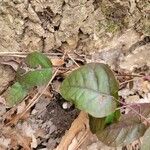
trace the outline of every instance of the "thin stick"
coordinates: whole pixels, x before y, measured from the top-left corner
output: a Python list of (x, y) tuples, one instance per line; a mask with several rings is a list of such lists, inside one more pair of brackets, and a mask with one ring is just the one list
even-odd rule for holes
[(0, 53), (0, 57), (12, 57), (25, 58), (27, 56), (25, 55), (13, 54), (1, 55)]
[[(29, 52), (0, 52), (0, 56), (7, 57), (12, 57), (10, 56), (15, 57), (19, 57), (23, 58), (27, 56), (27, 55), (31, 53)], [(48, 56), (61, 56), (64, 54), (60, 53), (42, 53)]]
[(115, 76), (125, 76), (138, 77), (144, 77), (144, 75), (133, 74), (129, 75), (130, 74), (121, 75), (115, 74)]
[(11, 52), (7, 51), (9, 52), (0, 52), (0, 55), (10, 55), (8, 54), (13, 55), (19, 55), (17, 54), (22, 55), (26, 55), (30, 53), (28, 52)]
[(125, 104), (127, 103), (122, 102), (118, 100), (113, 97), (115, 100), (116, 101), (117, 101), (122, 104), (125, 105), (126, 105), (126, 106), (127, 107), (137, 114), (139, 116), (142, 118), (150, 125), (150, 121), (148, 121), (148, 119), (142, 115), (137, 111), (133, 109), (130, 105), (127, 105)]
[(120, 85), (122, 85), (130, 82), (136, 80), (135, 78), (128, 80), (124, 82), (120, 83)]
[(58, 72), (59, 68), (55, 71), (55, 72), (50, 80), (43, 90), (39, 93), (39, 92), (35, 95), (31, 101), (27, 106), (25, 109), (25, 111), (19, 116), (21, 117), (35, 104), (43, 94), (48, 87), (51, 83), (54, 78)]
[(77, 67), (81, 67), (80, 66), (70, 55), (71, 54), (67, 54), (70, 59), (75, 63)]
[[(130, 105), (130, 104), (126, 104), (126, 105), (119, 107), (114, 110), (120, 110), (124, 108), (127, 108), (128, 107), (128, 105)], [(132, 105), (132, 104), (131, 105)]]

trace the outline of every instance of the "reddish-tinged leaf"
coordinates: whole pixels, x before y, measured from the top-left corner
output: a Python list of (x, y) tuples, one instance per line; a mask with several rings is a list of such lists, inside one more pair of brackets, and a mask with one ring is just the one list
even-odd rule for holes
[(96, 134), (100, 141), (101, 141), (107, 145), (110, 146), (114, 146), (114, 147), (126, 145), (143, 136), (147, 128), (147, 127), (144, 122), (149, 120), (145, 120), (145, 119), (150, 117), (150, 104), (145, 103), (141, 104), (137, 104), (129, 107), (133, 108), (125, 115), (121, 116), (120, 121), (119, 119), (118, 123), (115, 123), (107, 127), (102, 131), (97, 132)]
[(150, 126), (146, 131), (143, 137), (142, 146), (141, 145), (141, 150), (150, 150)]

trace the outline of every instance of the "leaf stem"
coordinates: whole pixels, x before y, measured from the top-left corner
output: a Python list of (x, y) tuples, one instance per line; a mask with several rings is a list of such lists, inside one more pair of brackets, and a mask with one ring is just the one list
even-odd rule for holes
[(144, 77), (144, 75), (134, 74), (128, 74), (120, 75), (116, 74), (115, 76), (125, 76), (138, 77)]

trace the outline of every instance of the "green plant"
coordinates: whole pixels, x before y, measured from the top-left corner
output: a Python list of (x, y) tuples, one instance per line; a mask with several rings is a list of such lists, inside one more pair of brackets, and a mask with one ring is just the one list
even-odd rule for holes
[[(96, 134), (99, 140), (109, 146), (114, 146), (114, 147), (127, 145), (128, 144), (141, 137), (145, 134), (149, 134), (149, 130), (145, 133), (148, 127), (147, 123), (144, 123), (144, 121), (148, 122), (146, 118), (148, 118), (150, 114), (150, 104), (138, 104), (129, 106), (130, 110), (126, 115), (121, 115), (119, 107), (119, 100), (118, 95), (119, 85), (112, 72), (107, 65), (99, 63), (90, 63), (72, 72), (63, 82), (60, 89), (60, 92), (63, 98), (67, 100), (72, 102), (77, 108), (86, 112), (89, 114), (89, 120), (90, 126), (92, 133)], [(150, 146), (147, 146), (147, 149), (143, 148), (143, 150), (149, 150)]]
[(7, 103), (11, 106), (15, 105), (22, 101), (27, 95), (28, 93), (33, 87), (42, 85), (48, 83), (52, 76), (52, 64), (50, 60), (43, 54), (39, 52), (33, 52), (29, 54), (25, 59), (24, 67), (19, 67), (17, 71), (16, 80), (16, 81), (7, 91), (5, 96)]
[[(72, 102), (77, 108), (84, 111), (88, 113), (89, 117), (89, 123), (92, 133), (97, 135), (98, 139), (107, 145), (116, 147), (126, 145), (143, 136), (143, 144), (140, 150), (149, 150), (150, 148), (149, 135), (150, 137), (150, 131), (148, 118), (150, 117), (150, 104), (136, 104), (127, 106), (130, 110), (127, 114), (123, 115), (120, 112), (120, 103), (118, 95), (119, 85), (113, 73), (107, 65), (99, 63), (90, 63), (79, 68), (71, 73), (63, 82), (60, 88), (60, 92), (63, 98), (67, 100)], [(19, 103), (26, 97), (30, 90), (36, 86), (40, 86), (47, 83), (52, 77), (52, 64), (50, 60), (46, 56), (41, 53), (37, 52), (33, 52), (28, 55), (25, 59), (25, 63), (23, 68), (19, 67), (17, 71), (16, 82), (7, 90), (6, 95), (6, 99), (9, 105), (12, 106)]]

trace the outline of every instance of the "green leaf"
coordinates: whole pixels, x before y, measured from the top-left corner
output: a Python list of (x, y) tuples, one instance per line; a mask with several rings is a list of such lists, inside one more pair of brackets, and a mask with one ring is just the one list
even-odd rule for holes
[(98, 132), (103, 130), (105, 127), (105, 121), (106, 117), (102, 118), (96, 118), (89, 115), (89, 123), (91, 132), (94, 134)]
[[(18, 103), (22, 101), (23, 99), (31, 89), (36, 86), (40, 86), (47, 83), (51, 79), (52, 75), (52, 64), (50, 60), (44, 55), (42, 53), (36, 52), (32, 52), (25, 58), (26, 70), (23, 68), (19, 68), (17, 72), (17, 81), (7, 92), (6, 100), (11, 106)], [(26, 71), (27, 70), (29, 71)]]
[(130, 122), (128, 117), (128, 120), (121, 121), (117, 123), (111, 125), (107, 127), (102, 131), (96, 133), (97, 136), (99, 140), (103, 142), (105, 144), (109, 146), (115, 146), (113, 147), (122, 146), (132, 143), (135, 140), (141, 137), (144, 133), (146, 129), (145, 125), (138, 121), (133, 120), (133, 118), (129, 118), (132, 120)]
[(120, 110), (119, 110), (115, 111), (115, 112), (111, 114), (106, 117), (102, 118), (96, 118), (89, 115), (89, 123), (91, 132), (94, 134), (101, 131), (107, 126), (113, 123), (118, 121), (120, 117)]
[[(45, 84), (51, 79), (52, 75), (52, 64), (51, 62), (46, 56), (39, 52), (33, 52), (31, 53), (27, 56), (25, 60), (26, 64), (29, 68), (29, 70), (32, 70), (24, 73), (24, 74), (19, 73), (18, 76), (17, 80), (25, 87), (29, 89), (34, 88), (32, 87), (39, 86)], [(18, 71), (20, 71), (19, 69)]]
[(141, 145), (141, 150), (150, 150), (150, 126), (146, 131), (143, 137), (142, 146)]
[(117, 108), (117, 103), (115, 100), (116, 96), (118, 99), (118, 83), (115, 78), (112, 72), (107, 65), (99, 63), (91, 63), (86, 65), (85, 65), (74, 71), (64, 80), (61, 86), (60, 91), (60, 92), (64, 99), (70, 101), (76, 105), (76, 107), (84, 111), (89, 113), (92, 116), (97, 118), (101, 118), (109, 115), (115, 112), (116, 106)]
[(6, 93), (6, 97), (7, 103), (11, 106), (12, 106), (22, 101), (22, 98), (23, 100), (26, 96), (28, 92), (29, 91), (24, 88), (23, 87), (19, 82), (15, 82), (17, 83), (13, 84), (11, 88), (10, 87)]
[(105, 125), (109, 125), (115, 122), (117, 122), (120, 117), (121, 113), (120, 115), (120, 110), (118, 110), (108, 116), (106, 117), (105, 121)]
[(28, 66), (31, 68), (36, 68), (40, 66), (43, 68), (52, 68), (52, 64), (49, 58), (47, 57), (43, 54), (39, 52), (33, 52), (28, 55), (27, 56), (25, 59), (25, 62), (27, 65)]
[[(103, 131), (96, 132), (96, 134), (99, 140), (106, 144), (106, 145), (111, 146), (117, 147), (118, 146), (123, 146), (131, 143), (141, 137), (145, 132), (147, 128), (147, 126), (142, 122), (146, 121), (136, 113), (138, 113), (142, 116), (146, 118), (149, 118), (150, 116), (150, 104), (149, 104), (143, 103), (145, 104), (137, 104), (129, 107), (132, 107), (132, 110), (127, 113), (129, 114), (123, 115), (121, 116), (119, 121), (118, 122), (106, 127)], [(133, 110), (134, 108), (134, 112)]]
[(52, 70), (50, 69), (39, 69), (41, 70), (30, 71), (27, 73), (26, 73), (18, 79), (18, 82), (20, 82), (20, 84), (24, 86), (26, 89), (30, 89), (36, 86), (40, 86), (47, 83), (51, 78), (52, 76)]

